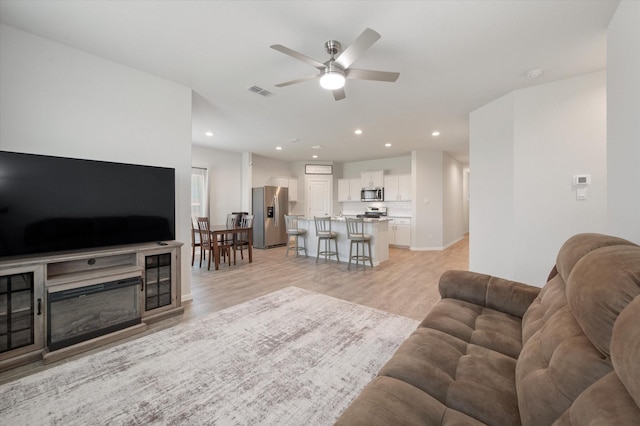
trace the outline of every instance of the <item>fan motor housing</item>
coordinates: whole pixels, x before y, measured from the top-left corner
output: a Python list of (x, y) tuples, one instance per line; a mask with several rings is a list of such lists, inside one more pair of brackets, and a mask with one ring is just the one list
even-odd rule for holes
[(341, 46), (340, 42), (333, 40), (328, 40), (330, 41), (325, 42), (325, 48), (328, 54), (332, 55), (332, 56), (336, 54), (341, 50)]

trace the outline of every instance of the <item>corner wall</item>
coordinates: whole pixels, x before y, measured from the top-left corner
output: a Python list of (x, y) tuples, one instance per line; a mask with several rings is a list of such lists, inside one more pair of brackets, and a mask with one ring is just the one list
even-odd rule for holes
[(607, 122), (608, 146), (608, 232), (640, 244), (640, 174), (637, 169), (640, 162), (640, 51), (638, 42), (640, 41), (640, 1), (622, 1), (614, 14), (607, 31), (607, 101), (608, 105)]
[[(604, 232), (606, 223), (606, 99), (605, 72), (598, 72), (515, 91), (471, 113), (470, 118), (470, 167), (471, 171), (470, 230), (470, 269), (540, 286), (544, 284), (560, 247), (569, 236), (582, 232)], [(592, 180), (587, 200), (577, 200), (571, 177), (576, 174), (591, 174)]]
[(182, 252), (182, 290), (183, 300), (191, 299), (190, 248), (191, 112), (191, 90), (186, 87), (25, 32), (5, 25), (0, 25), (0, 149), (20, 152), (169, 167), (176, 168), (176, 239), (185, 243)]

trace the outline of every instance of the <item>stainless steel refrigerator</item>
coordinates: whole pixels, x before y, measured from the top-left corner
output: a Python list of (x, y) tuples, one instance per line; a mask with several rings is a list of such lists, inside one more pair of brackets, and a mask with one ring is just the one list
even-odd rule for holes
[(288, 211), (288, 188), (271, 186), (267, 186), (252, 189), (252, 199), (254, 219), (253, 226), (253, 246), (257, 248), (267, 248), (286, 244), (287, 240), (285, 221), (284, 217)]

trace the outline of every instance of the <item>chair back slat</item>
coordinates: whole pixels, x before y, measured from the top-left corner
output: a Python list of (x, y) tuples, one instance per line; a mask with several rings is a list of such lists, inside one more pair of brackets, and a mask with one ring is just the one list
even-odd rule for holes
[(362, 237), (364, 234), (364, 220), (361, 218), (346, 218), (346, 222), (348, 235), (349, 239), (353, 236)]
[(210, 225), (208, 217), (198, 217), (197, 220), (200, 237), (201, 244), (204, 246), (210, 246)]
[(316, 230), (316, 235), (330, 234), (331, 232), (331, 218), (329, 217), (314, 217), (314, 219)]
[(298, 216), (292, 215), (285, 215), (285, 222), (287, 231), (291, 230), (292, 231), (298, 231), (299, 227), (298, 222)]

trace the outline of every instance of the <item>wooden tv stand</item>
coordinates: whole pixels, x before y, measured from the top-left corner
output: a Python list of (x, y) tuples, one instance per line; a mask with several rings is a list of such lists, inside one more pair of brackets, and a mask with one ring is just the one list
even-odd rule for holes
[[(145, 331), (150, 324), (182, 313), (180, 276), (182, 243), (173, 241), (158, 243), (148, 243), (16, 258), (0, 259), (0, 372), (31, 362), (42, 360), (46, 363), (56, 361)], [(108, 309), (108, 312), (93, 313), (98, 309)], [(99, 299), (99, 294), (104, 295), (106, 303)], [(122, 308), (110, 304), (124, 304)], [(99, 323), (95, 330), (90, 327)]]

